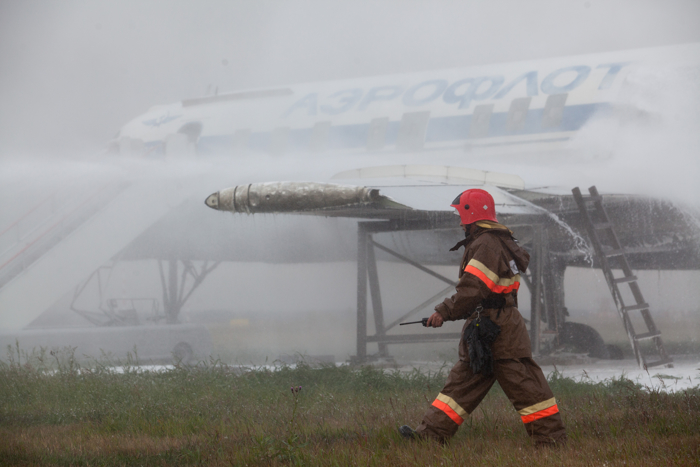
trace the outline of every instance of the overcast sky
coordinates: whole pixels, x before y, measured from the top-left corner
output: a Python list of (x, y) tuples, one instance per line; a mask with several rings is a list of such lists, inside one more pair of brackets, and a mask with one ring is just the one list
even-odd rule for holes
[(362, 1), (358, 0), (308, 1), (196, 1), (0, 0), (0, 156), (14, 155), (83, 152), (101, 148), (124, 123), (153, 105), (203, 95), (209, 85), (218, 86), (220, 93), (245, 88), (532, 59), (700, 41), (700, 0), (630, 1), (592, 0), (548, 1)]

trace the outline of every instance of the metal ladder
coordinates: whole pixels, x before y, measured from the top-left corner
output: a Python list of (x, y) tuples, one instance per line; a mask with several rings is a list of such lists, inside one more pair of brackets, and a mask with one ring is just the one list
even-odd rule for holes
[[(671, 369), (673, 360), (667, 354), (664, 348), (660, 330), (656, 326), (649, 310), (649, 305), (644, 299), (636, 277), (630, 267), (624, 251), (621, 245), (605, 210), (600, 196), (595, 186), (591, 186), (589, 190), (590, 196), (584, 197), (578, 187), (572, 190), (573, 196), (583, 217), (585, 227), (609, 287), (619, 315), (622, 321), (628, 336), (638, 364), (645, 369), (651, 367), (664, 365)], [(638, 335), (634, 329), (629, 313), (639, 311), (648, 330)], [(658, 355), (644, 355), (639, 342), (648, 339), (653, 339)], [(634, 304), (626, 305), (619, 287), (621, 284), (628, 284), (635, 302)], [(623, 272), (623, 277), (614, 277), (610, 263), (611, 258)], [(593, 203), (595, 215), (593, 219), (586, 203)], [(657, 358), (649, 362), (648, 357)]]

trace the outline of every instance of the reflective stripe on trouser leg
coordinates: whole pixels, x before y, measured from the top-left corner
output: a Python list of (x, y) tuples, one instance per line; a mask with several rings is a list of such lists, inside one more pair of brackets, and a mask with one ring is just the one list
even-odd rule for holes
[(555, 398), (551, 398), (547, 400), (522, 409), (518, 411), (524, 424), (526, 424), (542, 418), (550, 416), (559, 412)]
[(527, 357), (515, 359), (497, 360), (495, 367), (496, 375), (500, 385), (521, 417), (527, 432), (535, 442), (561, 442), (566, 439), (566, 431), (553, 394), (541, 369), (532, 358)]
[[(444, 387), (436, 399), (428, 408), (423, 417), (422, 421), (415, 430), (421, 436), (444, 440), (451, 438), (457, 431), (460, 425), (469, 413), (473, 412), (492, 386), (495, 380), (495, 376), (487, 377), (472, 372), (468, 362), (458, 361), (450, 372)], [(455, 402), (452, 406), (450, 401)], [(450, 416), (451, 411), (454, 415)]]
[(435, 407), (441, 410), (452, 420), (458, 425), (461, 425), (468, 414), (461, 406), (450, 397), (442, 393), (441, 392), (432, 404)]

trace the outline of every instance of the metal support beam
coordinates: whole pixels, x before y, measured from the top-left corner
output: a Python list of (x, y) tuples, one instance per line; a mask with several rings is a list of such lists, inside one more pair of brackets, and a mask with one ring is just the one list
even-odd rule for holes
[(383, 251), (384, 251), (411, 265), (428, 274), (448, 284), (455, 286), (457, 285), (457, 283), (442, 275), (437, 273), (406, 257), (382, 245), (370, 240), (373, 246), (375, 246)]
[(432, 342), (448, 340), (456, 340), (461, 338), (461, 333), (428, 333), (426, 334), (411, 334), (397, 335), (375, 336), (368, 336), (368, 342), (380, 342), (396, 344), (403, 343), (417, 343)]
[[(434, 303), (456, 286), (457, 282), (434, 271), (411, 259), (375, 241), (372, 237), (375, 233), (430, 229), (436, 227), (414, 223), (399, 223), (391, 221), (358, 222), (357, 291), (357, 352), (356, 361), (363, 362), (367, 360), (367, 343), (377, 343), (380, 357), (389, 357), (388, 345), (406, 343), (431, 342), (460, 339), (460, 333), (433, 333), (388, 335), (388, 331), (410, 316)], [(449, 287), (425, 301), (389, 324), (385, 326), (378, 271), (375, 253), (376, 248), (396, 258), (449, 285)], [(541, 337), (540, 320), (546, 320), (556, 327), (559, 319), (547, 319), (559, 310), (554, 304), (557, 300), (549, 299), (544, 279), (549, 259), (546, 254), (547, 235), (541, 218), (537, 218), (538, 223), (518, 225), (532, 230), (532, 265), (529, 277), (523, 274), (523, 280), (530, 289), (532, 300), (531, 339), (534, 353), (539, 354)], [(374, 325), (376, 331), (374, 335), (368, 335), (367, 329), (368, 283), (372, 302)], [(550, 275), (550, 293), (557, 293), (556, 278)], [(557, 274), (558, 270), (550, 273)]]
[[(450, 291), (457, 283), (406, 257), (374, 241), (373, 233), (390, 232), (400, 230), (421, 230), (429, 227), (414, 225), (398, 225), (394, 222), (359, 222), (358, 227), (357, 286), (357, 353), (356, 360), (361, 363), (367, 360), (367, 343), (377, 343), (379, 357), (389, 357), (388, 345), (413, 342), (430, 342), (459, 339), (460, 334), (450, 333), (438, 333), (387, 335), (387, 331), (409, 316), (425, 308)], [(428, 274), (450, 285), (450, 287), (435, 295), (387, 326), (385, 326), (379, 278), (375, 253), (375, 247)], [(375, 334), (370, 336), (367, 332), (367, 320), (368, 284), (370, 293), (374, 322)]]
[[(213, 270), (217, 268), (221, 261), (209, 265), (209, 261), (204, 261), (199, 271), (190, 260), (179, 260), (176, 258), (167, 259), (168, 265), (168, 278), (167, 282), (164, 274), (162, 260), (158, 260), (159, 269), (161, 281), (164, 310), (167, 323), (173, 324), (178, 322), (180, 311), (193, 292), (199, 287), (203, 281)], [(192, 282), (188, 289), (188, 284), (190, 277)], [(182, 263), (182, 271), (180, 272), (179, 263)]]
[[(383, 311), (376, 259), (374, 249), (374, 243), (371, 234), (367, 234), (368, 244), (366, 252), (367, 256), (367, 267), (372, 305), (375, 327), (375, 332), (377, 336), (384, 336), (385, 332)], [(380, 341), (378, 343), (380, 357), (388, 357), (387, 344)]]
[(540, 352), (540, 326), (543, 308), (542, 298), (543, 294), (542, 282), (543, 274), (543, 264), (542, 225), (537, 225), (533, 227), (533, 237), (532, 260), (533, 266), (531, 274), (531, 309), (530, 332), (531, 343), (533, 355), (538, 355)]
[(167, 323), (172, 324), (176, 322), (179, 311), (177, 296), (178, 290), (178, 260), (174, 258), (168, 260), (169, 265), (168, 286), (163, 288), (164, 309), (167, 319)]
[(367, 354), (367, 256), (367, 251), (369, 235), (364, 223), (358, 223), (358, 244), (357, 267), (357, 359), (362, 362), (366, 360)]
[(417, 312), (424, 309), (429, 305), (436, 302), (436, 301), (450, 292), (453, 288), (453, 286), (449, 286), (439, 292), (408, 312), (385, 327), (385, 331), (387, 331), (398, 325), (403, 321)]
[[(161, 283), (164, 316), (160, 314), (159, 300), (153, 297), (115, 297), (105, 298), (109, 275), (120, 259), (115, 259), (97, 269), (86, 281), (76, 287), (70, 308), (77, 313), (92, 323), (99, 326), (138, 324), (138, 314), (133, 304), (137, 302), (141, 303), (148, 302), (152, 303), (152, 314), (146, 319), (150, 322), (157, 323), (164, 321), (169, 324), (178, 323), (179, 314), (184, 305), (192, 294), (212, 271), (217, 268), (221, 261), (211, 263), (204, 260), (198, 269), (191, 261), (174, 259), (158, 260), (158, 267)], [(80, 309), (78, 303), (88, 286), (97, 287), (98, 301), (97, 305), (92, 305), (92, 310)], [(131, 304), (129, 309), (124, 310), (119, 303)], [(163, 263), (167, 261), (167, 278)], [(104, 271), (107, 279), (102, 278)]]
[(544, 281), (546, 310), (547, 316), (547, 329), (551, 332), (558, 332), (560, 327), (565, 321), (566, 314), (565, 309), (564, 284), (564, 276), (566, 268), (565, 262), (558, 259), (548, 258), (545, 265), (543, 281)]

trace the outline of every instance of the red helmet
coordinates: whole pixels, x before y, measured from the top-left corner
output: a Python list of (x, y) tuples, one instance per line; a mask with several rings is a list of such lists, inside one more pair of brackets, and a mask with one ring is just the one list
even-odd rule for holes
[(463, 192), (455, 198), (451, 205), (458, 211), (462, 224), (470, 224), (480, 220), (486, 220), (498, 222), (495, 211), (495, 205), (493, 197), (486, 191), (481, 189), (470, 189)]

